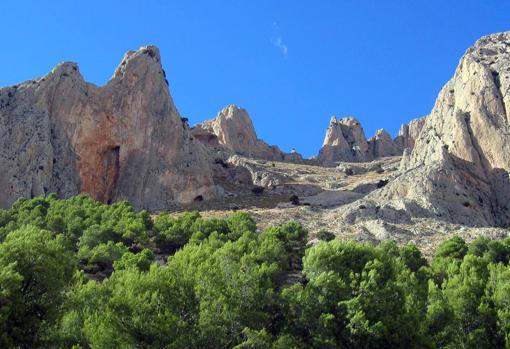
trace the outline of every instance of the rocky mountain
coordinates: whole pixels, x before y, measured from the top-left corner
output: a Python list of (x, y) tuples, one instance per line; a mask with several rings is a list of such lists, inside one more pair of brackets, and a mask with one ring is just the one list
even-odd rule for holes
[(302, 204), (282, 203), (273, 208), (248, 208), (262, 225), (278, 223), (290, 219), (298, 220), (313, 233), (326, 229), (343, 238), (376, 241), (391, 238), (400, 243), (415, 243), (427, 254), (431, 254), (439, 242), (454, 235), (461, 236), (468, 241), (480, 236), (498, 239), (507, 235), (510, 222), (510, 148), (510, 32), (486, 36), (477, 41), (463, 56), (452, 79), (442, 89), (430, 114), (401, 127), (399, 134), (393, 142), (403, 153), (403, 157), (387, 157), (373, 162), (375, 138), (387, 143), (388, 138), (379, 131), (379, 136), (367, 141), (360, 124), (353, 117), (342, 120), (333, 118), (328, 129), (324, 146), (319, 157), (323, 164), (344, 159), (351, 162), (340, 162), (336, 167), (326, 166), (278, 164), (274, 166), (261, 162), (251, 163), (251, 172), (261, 179), (266, 175), (279, 179), (278, 185), (293, 189)]
[(218, 190), (213, 182), (208, 158), (201, 144), (192, 139), (187, 125), (183, 122), (170, 96), (158, 49), (148, 45), (136, 51), (127, 53), (111, 79), (105, 86), (99, 87), (85, 82), (76, 64), (68, 62), (59, 65), (44, 77), (14, 86), (0, 89), (0, 177), (0, 207), (7, 207), (20, 197), (29, 197), (54, 192), (63, 198), (83, 192), (106, 203), (126, 198), (138, 208), (164, 209), (177, 202), (190, 202), (197, 198), (215, 198), (218, 194)]
[[(344, 214), (351, 221), (367, 218), (390, 218), (397, 222), (421, 217), (473, 226), (483, 226), (506, 225), (510, 223), (510, 103), (510, 33), (500, 33), (481, 38), (463, 55), (453, 78), (443, 87), (429, 116), (414, 123), (414, 127), (421, 128), (411, 152), (406, 152), (401, 163), (401, 174), (385, 187), (372, 193), (361, 203), (365, 209), (363, 213), (353, 205), (344, 210)], [(403, 134), (417, 133), (409, 128)]]
[(481, 38), (462, 58), (453, 77), (442, 89), (430, 114), (402, 126), (395, 140), (382, 128), (368, 141), (360, 122), (352, 117), (331, 119), (322, 148), (317, 159), (304, 159), (297, 153), (286, 153), (258, 138), (247, 111), (231, 104), (215, 117), (190, 129), (185, 118), (181, 118), (172, 102), (157, 48), (150, 46), (127, 54), (110, 81), (103, 88), (84, 82), (75, 63), (62, 63), (45, 77), (0, 90), (0, 207), (8, 206), (18, 198), (54, 192), (63, 197), (85, 193), (105, 202), (127, 199), (138, 208), (159, 209), (194, 209), (217, 212), (242, 208), (250, 211), (260, 222), (273, 224), (290, 219), (298, 220), (313, 233), (325, 228), (338, 235), (363, 240), (391, 238), (403, 243), (411, 241), (427, 247), (448, 234), (460, 234), (467, 238), (480, 235), (500, 236), (510, 222), (510, 33), (500, 33)]
[(376, 159), (384, 157), (395, 156), (402, 155), (403, 148), (395, 141), (391, 137), (384, 129), (379, 129), (373, 137), (368, 140), (368, 145), (369, 147), (368, 152), (371, 156), (372, 159)]
[(425, 122), (426, 116), (421, 118), (413, 119), (407, 124), (402, 124), (396, 139), (395, 137), (395, 142), (399, 148), (403, 150), (408, 149), (410, 152), (414, 147), (415, 141), (418, 137)]
[(204, 122), (192, 127), (191, 134), (209, 148), (243, 156), (268, 160), (299, 162), (303, 160), (301, 155), (295, 152), (289, 153), (285, 153), (276, 146), (268, 144), (258, 138), (250, 116), (245, 109), (233, 105), (229, 105), (219, 112), (215, 118)]
[(353, 162), (364, 162), (388, 156), (395, 156), (402, 155), (403, 148), (402, 141), (394, 141), (388, 133), (384, 129), (379, 129), (374, 136), (367, 141), (364, 131), (359, 121), (353, 117), (347, 117), (339, 119), (333, 116), (330, 121), (323, 144), (318, 157), (319, 161), (325, 164), (329, 164), (342, 161)]

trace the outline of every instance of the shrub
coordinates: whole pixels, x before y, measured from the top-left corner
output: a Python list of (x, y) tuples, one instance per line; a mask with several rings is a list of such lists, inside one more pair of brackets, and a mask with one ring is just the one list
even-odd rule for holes
[(335, 239), (335, 234), (326, 230), (321, 230), (316, 234), (317, 239), (325, 241), (330, 241), (334, 239)]

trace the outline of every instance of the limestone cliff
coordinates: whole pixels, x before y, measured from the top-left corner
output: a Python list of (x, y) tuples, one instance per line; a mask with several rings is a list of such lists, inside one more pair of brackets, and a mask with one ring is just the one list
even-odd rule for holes
[(207, 159), (201, 144), (191, 139), (187, 126), (181, 119), (170, 96), (158, 49), (148, 45), (136, 51), (127, 53), (111, 79), (104, 87), (98, 87), (84, 81), (76, 64), (67, 62), (59, 65), (45, 77), (10, 87), (0, 89), (0, 177), (0, 207), (6, 207), (20, 197), (28, 197), (53, 192), (63, 197), (84, 193), (104, 202), (127, 199), (138, 208), (163, 209), (177, 202), (188, 202), (197, 197), (206, 198), (216, 197), (216, 188), (212, 180)]
[[(401, 164), (402, 175), (382, 189), (371, 194), (365, 207), (378, 207), (377, 215), (397, 209), (400, 216), (429, 217), (469, 225), (506, 225), (510, 223), (510, 93), (510, 32), (483, 37), (465, 53), (459, 64), (454, 76), (441, 90), (431, 114), (425, 119), (412, 151), (405, 154)], [(353, 218), (357, 210), (351, 206), (349, 215)]]
[(370, 156), (374, 159), (384, 157), (393, 156), (397, 156), (402, 154), (402, 147), (398, 143), (394, 141), (388, 133), (383, 129), (379, 129), (373, 137), (368, 140), (369, 152)]
[(400, 155), (402, 154), (402, 148), (397, 143), (392, 140), (390, 135), (385, 130), (381, 129), (377, 131), (376, 135), (367, 141), (364, 131), (359, 121), (353, 117), (347, 117), (339, 119), (333, 116), (330, 121), (322, 147), (319, 153), (318, 160), (325, 164), (329, 164), (340, 161), (347, 162), (359, 162), (370, 161), (382, 157)]
[(415, 140), (417, 139), (425, 122), (426, 116), (421, 118), (413, 119), (407, 124), (401, 125), (399, 132), (395, 140), (395, 142), (399, 148), (403, 150), (405, 149), (412, 150), (414, 147)]
[(268, 144), (258, 138), (254, 127), (250, 117), (245, 109), (233, 105), (229, 105), (219, 112), (215, 118), (199, 124), (192, 128), (192, 135), (208, 147), (220, 150), (224, 150), (233, 154), (268, 160), (298, 162), (303, 160), (297, 152), (285, 153), (276, 146)]
[(368, 144), (362, 126), (356, 118), (352, 117), (347, 117), (340, 119), (333, 116), (330, 121), (323, 144), (318, 157), (319, 160), (325, 163), (339, 161), (365, 161), (369, 159)]

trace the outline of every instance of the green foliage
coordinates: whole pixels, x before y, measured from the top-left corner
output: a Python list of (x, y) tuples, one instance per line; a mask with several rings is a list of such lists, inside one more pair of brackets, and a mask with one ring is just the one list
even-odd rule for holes
[(256, 230), (256, 225), (253, 219), (245, 212), (237, 212), (233, 214), (225, 220), (219, 219), (213, 219), (205, 220), (196, 212), (187, 212), (177, 216), (166, 214), (159, 215), (156, 219), (154, 224), (154, 228), (156, 235), (156, 243), (161, 250), (172, 253), (183, 246), (191, 240), (193, 242), (198, 242), (207, 238), (213, 233), (217, 233), (220, 238), (224, 240), (236, 240), (246, 232), (250, 232), (254, 233)]
[(192, 226), (201, 216), (196, 212), (188, 212), (176, 217), (169, 214), (161, 214), (155, 219), (154, 226), (154, 230), (157, 234), (156, 237), (156, 241), (161, 248), (166, 251), (174, 251), (186, 244), (192, 235)]
[[(127, 252), (127, 248), (121, 243), (115, 243), (111, 241), (106, 242), (108, 243), (102, 243), (94, 247), (87, 255), (88, 262), (93, 264), (97, 264), (105, 268), (111, 267), (115, 261), (121, 258), (123, 254)], [(78, 255), (80, 256), (80, 252)], [(83, 259), (83, 257), (80, 258)]]
[(236, 212), (230, 216), (227, 220), (227, 224), (229, 229), (228, 238), (231, 240), (235, 240), (246, 232), (255, 233), (257, 228), (255, 222), (248, 213), (244, 212)]
[(194, 291), (185, 284), (179, 282), (168, 268), (162, 268), (154, 265), (146, 272), (141, 272), (135, 268), (117, 271), (108, 279), (100, 284), (89, 283), (82, 285), (78, 285), (74, 292), (75, 296), (70, 302), (68, 311), (63, 319), (61, 330), (63, 342), (68, 346), (79, 344), (83, 347), (112, 348), (124, 347), (167, 348), (183, 348), (188, 341), (194, 340), (191, 336), (191, 327), (194, 323), (194, 315), (197, 311), (197, 305), (193, 298), (188, 296)]
[[(497, 241), (480, 238), (469, 244), (457, 237), (444, 241), (429, 264), (415, 245), (400, 246), (388, 240), (378, 245), (335, 239), (323, 232), (317, 244), (309, 247), (307, 232), (295, 221), (259, 231), (251, 216), (239, 211), (225, 219), (205, 219), (196, 212), (160, 215), (152, 219), (147, 212), (135, 212), (126, 201), (106, 206), (81, 195), (62, 201), (52, 196), (17, 201), (9, 210), (0, 210), (0, 347), (95, 348), (256, 348), (264, 349), (309, 348), (510, 348), (510, 238)], [(161, 261), (168, 257), (166, 266)]]
[(406, 245), (401, 247), (399, 251), (399, 255), (401, 259), (405, 264), (412, 272), (417, 272), (421, 268), (427, 266), (427, 261), (422, 255), (419, 249), (414, 245)]
[(71, 280), (76, 264), (71, 251), (61, 235), (55, 236), (49, 231), (42, 230), (34, 226), (24, 226), (10, 233), (0, 247), (0, 347), (11, 347), (15, 345), (25, 347), (34, 347), (40, 345), (48, 328), (59, 317), (59, 308), (64, 296), (64, 290)]
[(234, 349), (271, 349), (272, 345), (272, 339), (265, 329), (259, 330), (259, 331), (248, 329), (250, 328), (245, 328), (242, 332), (245, 337), (246, 337), (243, 342), (235, 346)]
[(151, 264), (155, 261), (155, 256), (151, 249), (144, 249), (139, 253), (135, 254), (131, 252), (125, 252), (119, 260), (114, 261), (113, 265), (115, 270), (120, 270), (124, 269), (135, 268), (141, 271), (148, 271)]
[(128, 202), (118, 202), (112, 205), (104, 205), (85, 196), (78, 196), (65, 200), (58, 200), (54, 194), (46, 197), (37, 197), (33, 199), (20, 199), (8, 210), (0, 211), (0, 242), (4, 239), (13, 231), (25, 225), (29, 225), (55, 233), (60, 234), (78, 250), (77, 256), (84, 264), (97, 265), (102, 268), (109, 268), (115, 259), (119, 259), (125, 250), (131, 246), (149, 247), (149, 231), (153, 227), (149, 214), (144, 211), (136, 213)]
[(504, 341), (505, 345), (505, 348), (510, 348), (510, 266), (501, 263), (497, 264), (493, 264), (489, 265), (489, 282), (487, 283), (486, 294), (490, 301), (494, 304), (498, 333)]
[(458, 259), (462, 259), (468, 251), (468, 247), (463, 239), (457, 236), (447, 240), (440, 244), (436, 252), (436, 257), (446, 257)]
[(326, 230), (322, 230), (317, 233), (317, 239), (325, 241), (330, 241), (334, 239), (335, 239), (335, 234)]
[(426, 293), (420, 292), (424, 282), (399, 258), (399, 249), (393, 244), (384, 244), (378, 247), (366, 244), (334, 240), (328, 243), (322, 242), (307, 251), (303, 269), (309, 281), (305, 286), (296, 285), (283, 291), (283, 296), (289, 308), (286, 327), (286, 331), (294, 337), (301, 337), (309, 348), (335, 348), (345, 346), (355, 348), (378, 348), (382, 347), (421, 348), (426, 347), (426, 340), (421, 323), (424, 315), (421, 307), (426, 303)]

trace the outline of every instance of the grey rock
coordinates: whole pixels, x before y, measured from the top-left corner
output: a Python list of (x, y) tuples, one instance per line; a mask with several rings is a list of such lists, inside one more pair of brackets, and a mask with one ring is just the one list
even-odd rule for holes
[(170, 96), (158, 49), (152, 45), (127, 53), (111, 79), (105, 86), (101, 87), (85, 82), (76, 64), (67, 62), (59, 65), (43, 78), (25, 82), (19, 85), (0, 89), (0, 203), (0, 207), (7, 207), (20, 197), (28, 197), (53, 192), (64, 198), (83, 192), (105, 203), (123, 199), (129, 200), (136, 208), (163, 209), (175, 203), (189, 202), (200, 195), (204, 198), (216, 197), (219, 192), (213, 182), (206, 155), (202, 145), (191, 139), (187, 125), (182, 121)]

